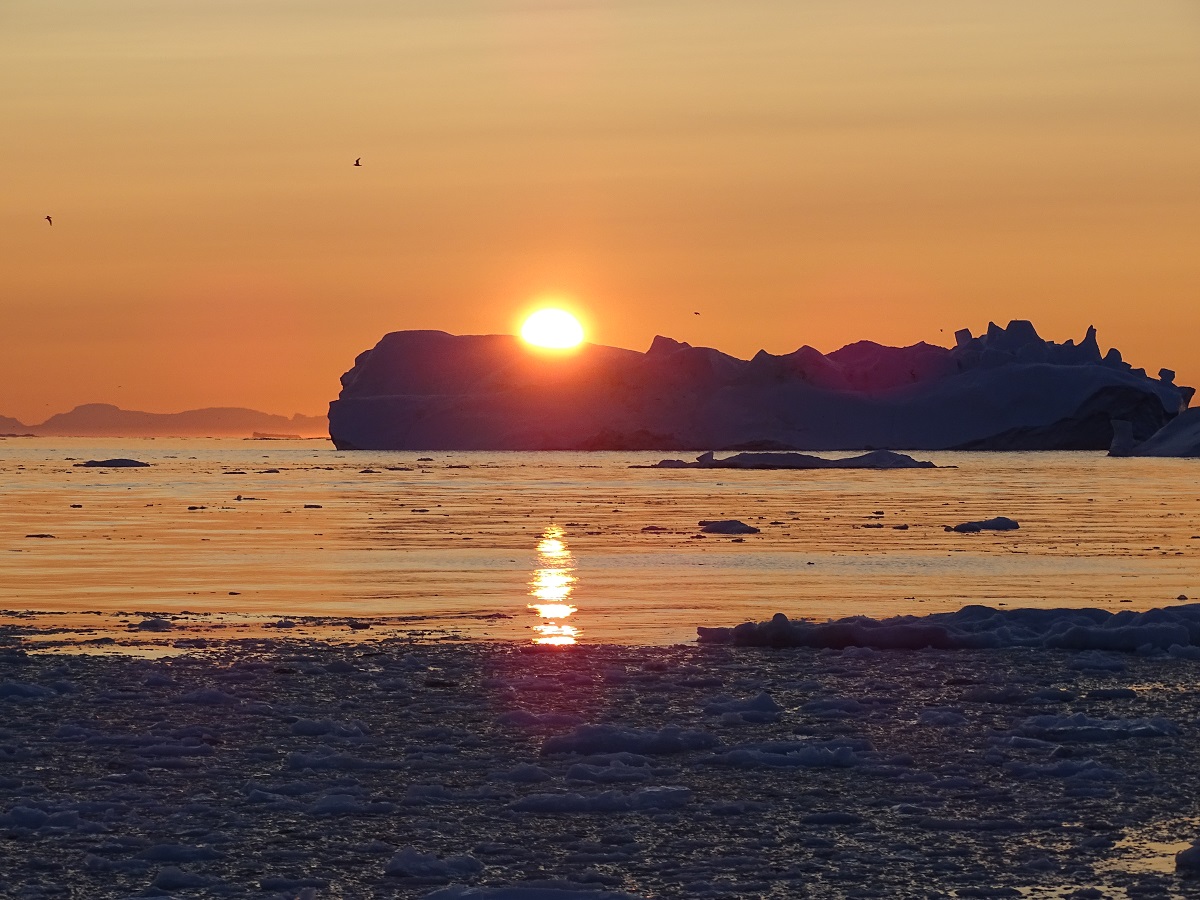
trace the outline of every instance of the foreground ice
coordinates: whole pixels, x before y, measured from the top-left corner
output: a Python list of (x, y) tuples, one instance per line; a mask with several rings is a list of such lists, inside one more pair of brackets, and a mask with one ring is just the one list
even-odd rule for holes
[(780, 647), (919, 649), (1026, 648), (1133, 652), (1193, 656), (1200, 643), (1200, 604), (1186, 604), (1141, 612), (1092, 609), (998, 609), (974, 604), (954, 612), (917, 616), (899, 616), (880, 620), (858, 616), (828, 622), (794, 621), (781, 612), (766, 622), (742, 624), (734, 627), (699, 627), (700, 643)]
[[(1196, 838), (1200, 819), (1200, 662), (1163, 648), (1169, 639), (1195, 639), (1196, 607), (1132, 614), (1116, 625), (1094, 613), (1022, 612), (1012, 616), (974, 606), (947, 620), (910, 624), (950, 635), (1009, 636), (990, 649), (882, 651), (852, 644), (842, 649), (582, 646), (548, 649), (512, 644), (420, 644), (396, 637), (341, 646), (289, 640), (215, 642), (204, 652), (157, 658), (30, 653), (0, 633), (0, 895), (42, 897), (429, 898), (429, 900), (653, 900), (653, 898), (887, 897), (1175, 897), (1195, 888), (1176, 874), (1175, 854)], [(1076, 629), (1128, 636), (1105, 650), (1068, 637)], [(864, 634), (897, 625), (854, 620)], [(1196, 853), (1180, 852), (1179, 872), (1195, 865)], [(165, 645), (183, 640), (176, 631), (157, 636)]]

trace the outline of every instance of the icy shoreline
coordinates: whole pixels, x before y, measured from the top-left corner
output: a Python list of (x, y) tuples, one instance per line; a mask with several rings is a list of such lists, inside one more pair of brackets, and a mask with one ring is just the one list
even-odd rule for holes
[(883, 619), (855, 616), (827, 622), (793, 621), (781, 612), (766, 622), (747, 622), (734, 627), (698, 627), (699, 643), (773, 647), (912, 649), (940, 649), (944, 650), (1018, 648), (1087, 651), (1113, 651), (1200, 659), (1200, 604), (1183, 604), (1144, 611), (1089, 609), (998, 609), (982, 605), (971, 605), (954, 612), (920, 616), (904, 615)]
[(1018, 896), (1093, 887), (1107, 896), (1165, 897), (1181, 890), (1171, 857), (1200, 834), (1199, 661), (1093, 650), (974, 649), (938, 651), (579, 646), (556, 652), (512, 643), (418, 643), (394, 639), (343, 646), (281, 639), (236, 641), (168, 659), (30, 653), (12, 638), (0, 656), (0, 881), (14, 897), (62, 896), (63, 885), (87, 897), (424, 897), (457, 884), (489, 888), (479, 898), (522, 896), (498, 890), (536, 882), (549, 900), (597, 890), (643, 897)]

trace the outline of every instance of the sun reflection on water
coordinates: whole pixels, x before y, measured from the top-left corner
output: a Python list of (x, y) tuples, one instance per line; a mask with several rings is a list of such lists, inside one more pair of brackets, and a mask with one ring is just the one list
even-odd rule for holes
[(534, 601), (528, 604), (528, 608), (534, 611), (540, 620), (534, 627), (534, 644), (565, 645), (576, 643), (580, 629), (562, 622), (576, 612), (578, 608), (568, 602), (576, 583), (574, 560), (565, 542), (563, 529), (556, 525), (548, 525), (537, 546), (537, 566), (529, 582), (530, 594)]

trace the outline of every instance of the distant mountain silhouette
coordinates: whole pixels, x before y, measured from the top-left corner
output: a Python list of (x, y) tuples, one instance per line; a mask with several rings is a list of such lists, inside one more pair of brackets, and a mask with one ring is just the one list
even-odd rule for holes
[(30, 433), (29, 428), (19, 421), (10, 417), (0, 415), (0, 435), (5, 435), (26, 434)]
[(0, 416), (0, 433), (31, 434), (38, 436), (129, 437), (251, 437), (256, 434), (293, 435), (304, 437), (324, 437), (328, 435), (327, 419), (323, 416), (308, 416), (297, 414), (289, 417), (243, 408), (208, 408), (172, 413), (152, 413), (123, 409), (110, 404), (83, 404), (68, 412), (56, 414), (40, 425), (27, 426), (14, 419)]

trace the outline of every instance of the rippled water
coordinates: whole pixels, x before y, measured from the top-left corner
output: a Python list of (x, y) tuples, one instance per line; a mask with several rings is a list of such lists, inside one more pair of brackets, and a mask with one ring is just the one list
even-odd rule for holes
[[(662, 457), (661, 453), (342, 453), (316, 441), (0, 439), (0, 591), (1, 623), (29, 610), (73, 614), (38, 621), (77, 627), (83, 613), (189, 612), (229, 623), (261, 616), (394, 617), (385, 627), (439, 629), (469, 637), (655, 643), (694, 639), (695, 627), (766, 618), (777, 611), (817, 617), (932, 612), (969, 604), (1146, 608), (1200, 595), (1200, 460), (1109, 459), (1100, 453), (916, 453), (950, 468), (933, 470), (760, 472), (630, 469)], [(998, 515), (1018, 519), (1020, 531), (966, 535), (944, 531), (944, 526)], [(742, 540), (698, 533), (698, 520), (738, 518), (762, 530)], [(75, 461), (129, 456), (153, 464), (148, 468), (96, 469), (75, 467)]]

